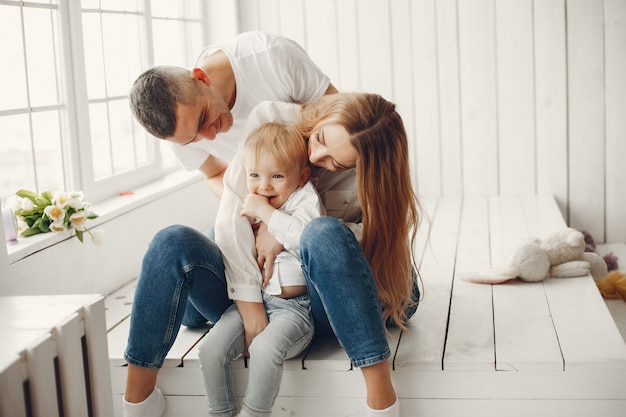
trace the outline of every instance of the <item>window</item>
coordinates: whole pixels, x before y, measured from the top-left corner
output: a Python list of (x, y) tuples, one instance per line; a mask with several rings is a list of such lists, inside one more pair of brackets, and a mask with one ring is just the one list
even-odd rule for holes
[(205, 44), (202, 0), (171, 1), (167, 0), (44, 0), (34, 1), (0, 0), (0, 54), (4, 62), (0, 70), (0, 198), (4, 199), (21, 188), (41, 192), (47, 190), (83, 190), (90, 202), (95, 202), (163, 176), (165, 172), (177, 166), (165, 143), (150, 137), (133, 118), (128, 105), (127, 96), (133, 81), (144, 69), (162, 64), (190, 67)]

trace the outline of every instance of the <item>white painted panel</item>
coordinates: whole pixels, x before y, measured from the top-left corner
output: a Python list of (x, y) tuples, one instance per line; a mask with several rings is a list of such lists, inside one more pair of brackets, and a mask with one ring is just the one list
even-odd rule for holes
[(416, 151), (418, 139), (416, 135), (416, 123), (414, 115), (413, 76), (413, 44), (411, 35), (411, 27), (415, 25), (411, 17), (411, 8), (415, 7), (415, 3), (408, 0), (395, 0), (390, 3), (391, 22), (392, 54), (393, 61), (392, 66), (393, 96), (388, 98), (396, 103), (398, 112), (401, 116), (408, 136), (409, 154), (414, 189), (416, 189), (422, 194), (422, 190), (418, 185), (419, 176), (416, 167)]
[(339, 90), (348, 92), (361, 91), (361, 78), (359, 50), (359, 39), (358, 30), (359, 24), (357, 16), (357, 9), (356, 0), (343, 0), (336, 2), (336, 16), (338, 52), (339, 72), (337, 80), (333, 80)]
[(306, 50), (317, 65), (333, 80), (339, 78), (338, 49), (338, 38), (336, 30), (336, 15), (333, 0), (319, 0), (314, 2), (308, 1), (305, 3), (306, 25)]
[(263, 0), (259, 1), (257, 10), (258, 12), (258, 17), (259, 29), (265, 31), (275, 33), (280, 33), (279, 6), (279, 0)]
[(57, 391), (54, 364), (54, 358), (56, 355), (56, 350), (54, 344), (49, 334), (42, 337), (32, 345), (25, 350), (25, 354), (28, 367), (27, 371), (29, 383), (31, 404), (34, 417), (59, 417), (59, 411), (57, 401)]
[(534, 194), (536, 190), (535, 131), (533, 47), (533, 0), (514, 0), (503, 2), (494, 2), (496, 12), (498, 119), (498, 134), (500, 194)]
[(537, 168), (537, 192), (541, 194), (550, 194), (555, 196), (563, 214), (567, 214), (568, 189), (567, 100), (566, 19), (565, 0), (547, 0), (534, 2), (535, 70), (535, 89)]
[[(83, 360), (82, 339), (84, 335), (84, 330), (82, 318), (78, 313), (75, 313), (63, 322), (58, 324), (52, 331), (56, 343), (58, 359), (60, 388), (62, 396), (64, 416), (71, 417), (83, 417), (88, 415), (88, 406), (84, 364)], [(105, 364), (106, 369), (108, 369), (108, 360)], [(99, 370), (91, 370), (91, 372), (96, 372)]]
[(569, 128), (569, 194), (570, 202), (569, 223), (571, 227), (588, 230), (597, 241), (604, 241), (604, 210), (604, 184), (605, 132), (604, 55), (603, 51), (604, 21), (603, 3), (595, 0), (568, 0), (567, 5)]
[(438, 76), (436, 13), (434, 2), (430, 0), (421, 0), (411, 2), (413, 58), (413, 74), (415, 113), (416, 164), (414, 166), (419, 183), (419, 193), (425, 195), (442, 196), (441, 175), (441, 153), (439, 123)]
[(497, 129), (495, 47), (495, 28), (493, 0), (479, 0), (471, 2), (463, 1), (458, 3), (460, 75), (463, 164), (463, 189), (465, 195), (493, 195), (498, 193), (497, 139)]
[(386, 98), (393, 97), (392, 74), (392, 55), (389, 4), (389, 0), (358, 0), (357, 5), (360, 68), (361, 72), (361, 91), (377, 93)]
[(279, 9), (280, 33), (285, 36), (295, 41), (304, 47), (306, 44), (306, 30), (304, 4), (304, 0), (279, 0)]
[(436, 0), (437, 33), (439, 96), (439, 106), (442, 174), (441, 174), (442, 192), (444, 196), (462, 196), (462, 157), (461, 134), (460, 99), (459, 60), (458, 24), (457, 1), (453, 0)]
[(27, 372), (25, 360), (21, 358), (15, 353), (9, 353), (3, 351), (0, 360), (0, 416), (15, 417), (27, 417), (25, 400), (24, 395), (23, 383), (27, 378)]
[(443, 357), (447, 334), (449, 306), (452, 288), (452, 282), (456, 253), (456, 243), (461, 211), (461, 199), (455, 198), (440, 200), (435, 212), (432, 214), (430, 232), (423, 259), (419, 267), (420, 274), (424, 287), (423, 296), (417, 311), (409, 321), (409, 331), (403, 332), (394, 363), (395, 369), (411, 369), (427, 371), (442, 371)]
[(466, 198), (463, 202), (463, 208), (459, 232), (453, 292), (451, 300), (448, 333), (444, 358), (444, 370), (469, 371), (495, 371), (495, 364), (492, 286), (467, 282), (458, 277), (486, 270), (490, 263), (489, 209), (486, 198)]
[(620, 0), (605, 0), (604, 4), (605, 34), (606, 95), (606, 238), (606, 242), (622, 242), (626, 241), (626, 124), (626, 1)]
[(259, 29), (259, 14), (258, 10), (261, 6), (259, 4), (260, 0), (239, 0), (239, 10), (240, 14), (239, 18), (240, 32), (243, 32), (257, 30)]

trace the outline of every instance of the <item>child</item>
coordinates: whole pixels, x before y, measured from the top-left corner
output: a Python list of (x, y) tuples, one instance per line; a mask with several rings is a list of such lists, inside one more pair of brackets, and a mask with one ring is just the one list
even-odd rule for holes
[(310, 302), (299, 258), (299, 247), (300, 235), (308, 222), (325, 213), (318, 194), (309, 181), (310, 172), (306, 143), (295, 127), (274, 123), (266, 123), (254, 130), (244, 143), (243, 156), (248, 194), (243, 203), (241, 214), (266, 224), (270, 232), (285, 248), (276, 258), (269, 281), (263, 283), (263, 302), (269, 321), (268, 326), (254, 338), (249, 347), (249, 373), (248, 386), (240, 413), (236, 414), (237, 406), (230, 367), (231, 362), (244, 352), (245, 338), (243, 322), (235, 304), (228, 308), (201, 342), (199, 353), (205, 389), (209, 405), (209, 416), (247, 416), (269, 415), (279, 388), (284, 360), (298, 355), (308, 346), (314, 334), (313, 319), (310, 310)]

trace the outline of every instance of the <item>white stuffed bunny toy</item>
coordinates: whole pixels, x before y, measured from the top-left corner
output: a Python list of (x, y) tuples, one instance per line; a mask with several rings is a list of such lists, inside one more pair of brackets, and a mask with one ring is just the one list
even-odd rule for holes
[(518, 278), (528, 282), (538, 282), (550, 277), (557, 277), (561, 278), (583, 276), (591, 273), (594, 278), (599, 278), (607, 274), (607, 267), (605, 262), (598, 254), (591, 252), (585, 252), (584, 234), (572, 228), (565, 228), (554, 232), (542, 238), (527, 238), (511, 244), (507, 247), (508, 266), (502, 267), (493, 267), (485, 272), (473, 274), (466, 274), (461, 278), (469, 282), (495, 284)]

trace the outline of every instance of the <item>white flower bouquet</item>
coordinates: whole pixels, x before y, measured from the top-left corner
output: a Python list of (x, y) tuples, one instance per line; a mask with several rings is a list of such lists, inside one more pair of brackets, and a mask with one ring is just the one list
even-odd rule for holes
[(83, 241), (85, 231), (95, 238), (91, 231), (86, 227), (87, 220), (94, 219), (99, 216), (89, 210), (90, 205), (83, 200), (84, 196), (82, 192), (57, 192), (53, 194), (47, 190), (39, 195), (33, 192), (25, 190), (20, 190), (16, 193), (17, 199), (14, 210), (18, 223), (18, 227), (21, 231), (20, 235), (24, 237), (51, 232), (63, 232), (74, 228), (78, 240)]

